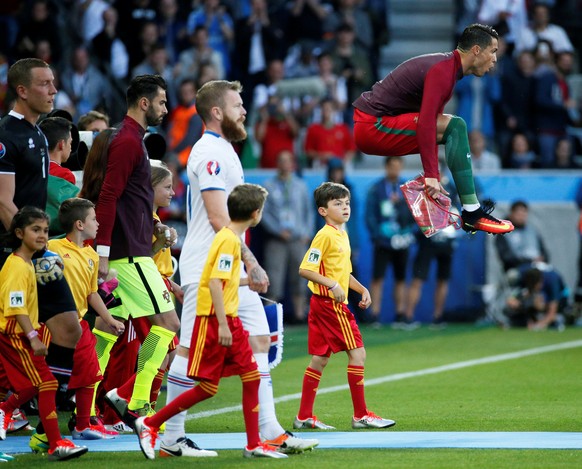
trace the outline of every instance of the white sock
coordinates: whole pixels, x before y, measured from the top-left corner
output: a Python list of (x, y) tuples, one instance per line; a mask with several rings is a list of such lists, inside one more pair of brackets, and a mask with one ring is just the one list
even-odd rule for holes
[(258, 368), (260, 374), (259, 401), (259, 428), (261, 436), (265, 439), (273, 439), (286, 432), (279, 423), (276, 416), (274, 401), (272, 384), (268, 362), (268, 353), (255, 353), (254, 355), (257, 362)]
[(468, 212), (472, 212), (477, 210), (478, 208), (479, 210), (480, 204), (478, 203), (474, 204), (463, 204), (462, 209)]
[[(167, 398), (166, 403), (170, 402), (185, 392), (191, 389), (195, 386), (195, 381), (189, 378), (187, 374), (188, 359), (182, 356), (176, 355), (170, 367), (167, 378)], [(169, 445), (173, 444), (180, 438), (185, 436), (185, 419), (188, 411), (186, 410), (177, 414), (166, 421), (166, 428), (163, 437), (163, 442)]]

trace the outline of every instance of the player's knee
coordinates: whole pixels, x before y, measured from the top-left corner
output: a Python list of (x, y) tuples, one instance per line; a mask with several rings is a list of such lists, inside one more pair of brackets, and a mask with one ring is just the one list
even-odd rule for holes
[(467, 125), (464, 119), (458, 116), (452, 116), (449, 123), (448, 127), (452, 130), (456, 130), (457, 132), (466, 134), (467, 132)]
[(270, 336), (263, 335), (261, 336), (253, 336), (249, 337), (249, 341), (251, 348), (254, 353), (268, 353), (270, 346)]
[(46, 322), (46, 324), (52, 336), (51, 340), (56, 343), (65, 347), (74, 348), (81, 337), (82, 331), (76, 311), (72, 311), (59, 314), (53, 317)]
[(325, 368), (329, 361), (328, 357), (321, 356), (317, 356), (313, 355), (311, 360), (310, 367), (318, 371), (322, 371)]
[(172, 311), (164, 313), (160, 315), (150, 316), (150, 321), (154, 324), (164, 328), (172, 332), (177, 333), (180, 327), (180, 321), (174, 309)]

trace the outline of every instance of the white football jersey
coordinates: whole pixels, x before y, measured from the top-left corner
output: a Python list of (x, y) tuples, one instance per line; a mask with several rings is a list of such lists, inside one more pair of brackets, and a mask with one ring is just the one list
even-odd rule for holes
[(238, 156), (231, 144), (214, 132), (206, 131), (193, 147), (187, 163), (187, 174), (189, 182), (187, 201), (187, 224), (188, 228), (179, 260), (180, 277), (182, 285), (199, 282), (215, 232), (208, 219), (207, 212), (202, 199), (202, 191), (221, 190), (226, 191), (225, 206), (226, 211), (226, 199), (234, 187), (244, 182), (243, 170)]

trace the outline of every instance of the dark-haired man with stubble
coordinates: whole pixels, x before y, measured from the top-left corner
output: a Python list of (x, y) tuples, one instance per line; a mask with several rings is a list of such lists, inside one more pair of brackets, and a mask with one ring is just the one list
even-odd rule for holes
[(431, 198), (440, 193), (447, 195), (439, 180), (438, 157), (438, 144), (444, 144), (446, 161), (451, 172), (463, 206), (462, 215), (462, 228), (467, 232), (483, 231), (494, 234), (503, 234), (514, 230), (510, 221), (497, 219), (490, 214), (494, 208), (493, 204), (480, 205), (475, 190), (466, 123), (460, 117), (442, 113), (445, 106), (452, 96), (456, 82), (468, 75), (483, 76), (493, 68), (497, 60), (498, 34), (492, 27), (473, 23), (463, 31), (456, 49), (452, 52), (421, 55), (405, 61), (384, 78), (354, 101), (354, 134), (357, 146), (363, 153), (386, 156), (401, 156), (420, 153), (424, 174), (425, 190)]
[(176, 232), (159, 223), (155, 224), (152, 214), (153, 196), (149, 158), (143, 140), (147, 127), (160, 125), (167, 112), (166, 84), (163, 78), (157, 75), (142, 75), (134, 78), (127, 89), (126, 97), (128, 110), (126, 115), (113, 136), (109, 146), (106, 173), (96, 207), (96, 214), (100, 227), (95, 241), (96, 249), (100, 259), (99, 276), (105, 280), (110, 268), (116, 268), (119, 285), (115, 292), (121, 304), (112, 310), (112, 314), (122, 319), (147, 317), (152, 325), (148, 333), (145, 329), (139, 337), (142, 342), (138, 358), (137, 371), (124, 385), (108, 392), (105, 398), (124, 422), (131, 427), (138, 416), (147, 415), (150, 409), (150, 391), (152, 383), (167, 353), (170, 344), (179, 328), (179, 321), (169, 292), (152, 258), (152, 233), (159, 239), (165, 238), (165, 246), (169, 248), (176, 238)]

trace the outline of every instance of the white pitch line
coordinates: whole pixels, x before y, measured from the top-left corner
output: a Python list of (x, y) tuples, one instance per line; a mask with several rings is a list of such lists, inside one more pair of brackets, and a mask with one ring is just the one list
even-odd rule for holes
[[(575, 348), (582, 347), (582, 340), (562, 343), (529, 349), (516, 352), (501, 354), (475, 359), (414, 371), (394, 374), (372, 379), (366, 379), (365, 382), (366, 387), (372, 386), (384, 383), (456, 370), (481, 365), (495, 363), (537, 355), (550, 352)], [(238, 405), (188, 414), (186, 420), (198, 419), (242, 410), (242, 405)], [(342, 391), (349, 389), (348, 384), (318, 389), (318, 395)], [(301, 393), (294, 393), (275, 398), (275, 403), (301, 399)]]

